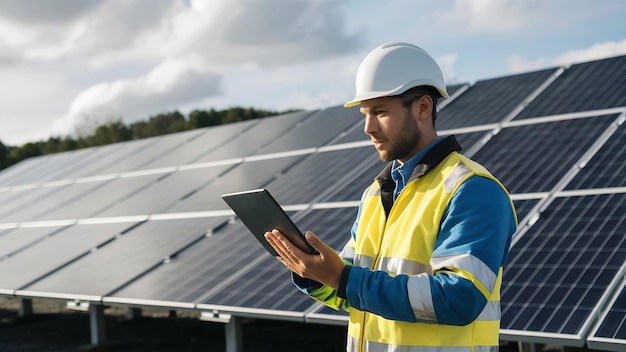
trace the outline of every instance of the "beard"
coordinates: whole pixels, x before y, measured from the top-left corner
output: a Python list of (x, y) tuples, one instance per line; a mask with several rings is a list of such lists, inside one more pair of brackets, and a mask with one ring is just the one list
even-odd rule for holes
[(407, 109), (402, 126), (395, 136), (387, 139), (389, 146), (386, 150), (379, 150), (379, 156), (382, 162), (386, 162), (411, 156), (410, 154), (414, 151), (415, 147), (421, 139), (421, 133), (410, 109)]

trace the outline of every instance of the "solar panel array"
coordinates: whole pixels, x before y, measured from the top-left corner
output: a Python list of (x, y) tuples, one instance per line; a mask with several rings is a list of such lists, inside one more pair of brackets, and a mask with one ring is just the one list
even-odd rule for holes
[[(28, 159), (0, 172), (0, 295), (75, 300), (108, 305), (180, 308), (222, 312), (238, 316), (265, 317), (344, 325), (347, 314), (319, 306), (292, 286), (288, 272), (252, 238), (219, 197), (223, 193), (263, 187), (269, 189), (302, 229), (311, 230), (338, 251), (348, 238), (362, 192), (383, 167), (363, 130), (363, 120), (357, 108), (336, 107), (307, 111)], [(450, 86), (451, 98), (440, 102), (437, 124), (440, 135), (456, 135), (466, 154), (485, 166), (510, 189), (521, 225), (513, 240), (502, 289), (502, 339), (624, 351), (626, 344), (626, 129), (626, 55), (602, 60)]]

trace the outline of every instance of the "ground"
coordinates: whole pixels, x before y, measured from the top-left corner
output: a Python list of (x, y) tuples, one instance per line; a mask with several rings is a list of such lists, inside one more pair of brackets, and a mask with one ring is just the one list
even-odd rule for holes
[[(33, 300), (33, 315), (26, 317), (18, 317), (20, 300), (10, 297), (0, 297), (0, 351), (20, 352), (113, 351), (152, 351), (156, 352), (175, 351), (226, 351), (224, 324), (201, 321), (197, 312), (176, 312), (176, 316), (171, 316), (170, 311), (143, 310), (141, 318), (130, 320), (126, 318), (126, 309), (113, 307), (105, 310), (107, 343), (97, 347), (90, 345), (89, 315), (85, 312), (66, 309), (66, 302), (46, 300)], [(346, 327), (336, 326), (250, 319), (243, 322), (244, 351), (310, 351), (322, 352), (345, 351)]]
[[(167, 352), (171, 351), (182, 352), (200, 351), (207, 352), (226, 352), (224, 324), (199, 320), (199, 313), (194, 311), (176, 311), (174, 316), (171, 311), (144, 309), (140, 318), (127, 319), (127, 309), (120, 307), (109, 307), (105, 311), (107, 343), (100, 346), (90, 346), (89, 313), (68, 309), (65, 301), (33, 299), (33, 314), (26, 317), (19, 317), (20, 302), (17, 298), (0, 296), (0, 352), (71, 352), (82, 351), (103, 352), (116, 351), (133, 352)], [(339, 326), (253, 319), (249, 319), (243, 322), (243, 352), (292, 352), (345, 352), (346, 326)], [(518, 352), (518, 345), (514, 342), (503, 342), (500, 347), (500, 352)], [(548, 352), (561, 351), (560, 346), (539, 346), (537, 351)], [(602, 352), (583, 349), (569, 349), (573, 352)]]

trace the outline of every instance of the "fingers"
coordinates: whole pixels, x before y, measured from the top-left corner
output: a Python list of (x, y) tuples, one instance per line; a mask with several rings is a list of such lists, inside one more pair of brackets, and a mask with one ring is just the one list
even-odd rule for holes
[(329, 250), (334, 252), (335, 251), (323, 242), (313, 233), (309, 231), (308, 230), (305, 234), (305, 239), (306, 237), (307, 242), (323, 256), (327, 254)]

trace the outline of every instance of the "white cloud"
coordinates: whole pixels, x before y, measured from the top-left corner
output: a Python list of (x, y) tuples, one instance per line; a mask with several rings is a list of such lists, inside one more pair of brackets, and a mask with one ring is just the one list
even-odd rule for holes
[(511, 55), (506, 58), (508, 69), (513, 73), (526, 72), (556, 66), (565, 66), (577, 63), (596, 60), (604, 58), (626, 54), (626, 39), (624, 40), (615, 42), (615, 41), (604, 42), (595, 44), (588, 48), (569, 50), (555, 57), (542, 57), (534, 59), (526, 59), (519, 55)]
[(114, 119), (122, 118), (126, 123), (147, 118), (151, 114), (163, 112), (217, 93), (221, 76), (205, 71), (191, 59), (169, 59), (156, 67), (148, 74), (142, 77), (101, 83), (91, 87), (79, 94), (72, 102), (68, 115), (54, 123), (54, 128), (57, 133), (66, 134), (72, 133), (75, 126), (88, 119), (90, 123), (97, 122), (105, 122)]

